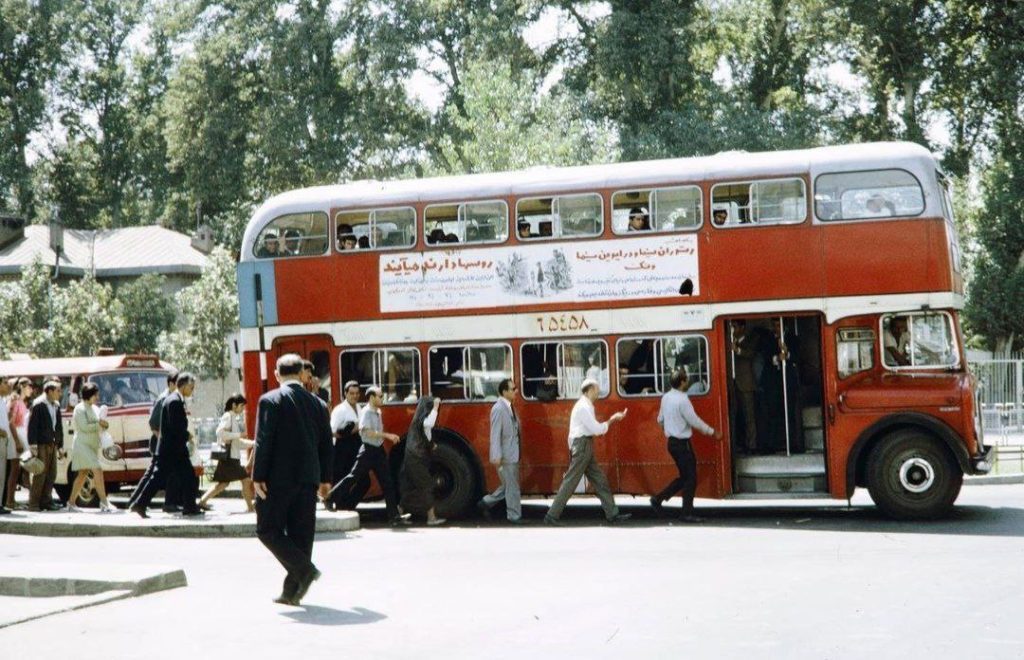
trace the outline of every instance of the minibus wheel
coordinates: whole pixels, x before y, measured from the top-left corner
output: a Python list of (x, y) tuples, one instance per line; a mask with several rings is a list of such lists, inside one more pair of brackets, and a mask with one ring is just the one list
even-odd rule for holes
[[(82, 489), (77, 499), (76, 506), (84, 508), (94, 508), (99, 506), (99, 498), (93, 484), (92, 477), (87, 477)], [(77, 473), (69, 467), (67, 473), (67, 484), (55, 484), (54, 488), (61, 501), (66, 502), (70, 496), (72, 487)]]
[(962, 486), (963, 474), (955, 459), (939, 440), (918, 429), (900, 429), (884, 436), (875, 444), (868, 459), (867, 472), (868, 490), (877, 507), (887, 516), (903, 520), (940, 518), (950, 512)]

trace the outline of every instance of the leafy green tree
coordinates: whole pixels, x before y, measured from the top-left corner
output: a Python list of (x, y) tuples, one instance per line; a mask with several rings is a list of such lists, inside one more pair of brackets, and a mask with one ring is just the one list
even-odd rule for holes
[(70, 281), (66, 286), (52, 289), (51, 294), (54, 299), (54, 317), (45, 343), (38, 347), (36, 352), (42, 357), (79, 356), (95, 355), (99, 348), (113, 348), (127, 326), (124, 304), (115, 298), (111, 285), (97, 281), (90, 274), (82, 278)]
[(116, 299), (131, 316), (131, 322), (127, 323), (114, 342), (115, 350), (122, 353), (130, 353), (134, 352), (149, 353), (156, 352), (160, 335), (171, 330), (175, 321), (176, 309), (172, 300), (164, 292), (163, 287), (164, 277), (150, 273), (118, 288), (115, 294)]
[(29, 149), (33, 133), (42, 128), (47, 118), (47, 83), (52, 81), (57, 67), (65, 56), (63, 31), (66, 27), (65, 4), (57, 0), (0, 0), (0, 207), (8, 206), (26, 217), (34, 216), (37, 201), (29, 155)]
[(239, 317), (235, 278), (235, 262), (228, 250), (218, 247), (210, 255), (207, 268), (197, 282), (177, 294), (182, 320), (178, 328), (160, 337), (160, 353), (180, 368), (192, 370), (202, 377), (224, 378), (230, 370), (227, 337), (239, 327)]

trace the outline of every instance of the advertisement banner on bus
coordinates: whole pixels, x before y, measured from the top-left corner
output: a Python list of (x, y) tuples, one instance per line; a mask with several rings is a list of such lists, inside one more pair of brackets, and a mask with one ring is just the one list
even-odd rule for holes
[(692, 234), (571, 243), (544, 244), (484, 249), (468, 249), (401, 253), (381, 257), (379, 265), (381, 312), (401, 312), (531, 305), (539, 303), (618, 300), (624, 298), (648, 299), (699, 295), (697, 240)]

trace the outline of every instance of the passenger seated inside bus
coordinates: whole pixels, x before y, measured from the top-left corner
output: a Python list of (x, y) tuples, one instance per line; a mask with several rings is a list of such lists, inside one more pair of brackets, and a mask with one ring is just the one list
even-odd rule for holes
[(287, 256), (298, 256), (302, 254), (301, 244), (302, 242), (301, 233), (295, 229), (288, 229), (284, 231), (284, 250), (283, 254)]
[(347, 233), (340, 236), (339, 243), (339, 249), (349, 251), (358, 249), (358, 243), (355, 234), (351, 233)]
[(728, 212), (725, 208), (720, 208), (714, 210), (712, 214), (713, 219), (713, 223), (717, 226), (722, 226), (728, 223)]
[(459, 241), (458, 236), (453, 233), (448, 233), (444, 238), (444, 243), (458, 243)]
[(358, 249), (369, 249), (370, 245), (369, 236), (361, 236), (358, 240)]
[(257, 249), (256, 256), (259, 258), (274, 258), (282, 256), (279, 243), (278, 235), (273, 232), (268, 232), (264, 235), (262, 245)]
[(426, 240), (428, 244), (437, 244), (445, 242), (445, 233), (442, 227), (438, 226), (431, 230), (431, 231), (427, 236)]
[(865, 205), (865, 217), (888, 217), (896, 215), (895, 207), (893, 203), (880, 194), (873, 194), (867, 201)]
[(646, 208), (640, 207), (633, 207), (629, 213), (629, 218), (628, 231), (646, 231), (651, 229), (649, 215)]
[(520, 220), (517, 225), (517, 234), (519, 238), (523, 239), (527, 239), (532, 237), (531, 229), (529, 221)]
[(559, 394), (558, 382), (553, 373), (546, 373), (544, 380), (537, 384), (533, 397), (540, 401), (549, 402), (556, 400)]
[(539, 223), (539, 231), (538, 236), (543, 237), (551, 237), (553, 234), (553, 226), (551, 221), (543, 221)]

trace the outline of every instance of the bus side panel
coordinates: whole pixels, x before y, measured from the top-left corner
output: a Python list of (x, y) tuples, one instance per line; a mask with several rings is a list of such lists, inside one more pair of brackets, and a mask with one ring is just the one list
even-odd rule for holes
[(940, 256), (946, 258), (947, 249), (929, 243), (929, 222), (897, 221), (858, 222), (845, 224), (827, 224), (823, 226), (826, 279), (826, 295), (833, 296), (948, 290), (950, 283), (947, 278), (939, 277), (937, 273), (949, 274), (947, 269), (928, 265)]
[[(376, 313), (376, 254), (349, 260), (341, 260), (330, 255), (314, 258), (279, 259), (275, 263), (275, 280), (278, 317), (285, 324), (293, 324), (349, 320), (357, 318), (372, 318)], [(373, 301), (366, 300), (367, 278), (370, 278), (374, 294)]]
[(802, 298), (820, 296), (824, 287), (824, 274), (821, 258), (821, 233), (807, 222), (802, 225), (746, 226), (707, 229), (708, 244), (700, 246), (706, 256), (702, 261), (701, 283), (702, 291), (717, 301), (731, 301)]

